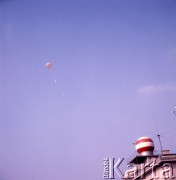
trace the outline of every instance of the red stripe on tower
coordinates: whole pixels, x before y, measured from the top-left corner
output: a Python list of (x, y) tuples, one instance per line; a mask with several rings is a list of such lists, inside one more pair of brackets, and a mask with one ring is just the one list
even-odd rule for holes
[(136, 143), (137, 144), (141, 143), (142, 142), (153, 142), (153, 140), (149, 138), (147, 138), (141, 139), (141, 138), (137, 140)]

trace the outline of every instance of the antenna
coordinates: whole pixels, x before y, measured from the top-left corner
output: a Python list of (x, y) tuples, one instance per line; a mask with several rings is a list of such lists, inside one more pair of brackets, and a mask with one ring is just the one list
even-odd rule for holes
[(158, 134), (157, 135), (159, 141), (161, 153), (162, 155), (163, 151), (161, 141), (161, 140), (160, 136), (162, 135)]
[(168, 131), (161, 133), (159, 133), (158, 127), (155, 119), (156, 130), (157, 128), (157, 134), (153, 134), (158, 137), (158, 139), (160, 147), (161, 154), (163, 154), (163, 149), (161, 139), (161, 137), (166, 137), (164, 136), (163, 135), (175, 130), (176, 129), (172, 129)]
[(157, 130), (157, 134), (155, 134), (158, 138), (160, 146), (161, 154), (163, 154), (163, 150), (161, 140), (161, 134), (159, 132), (156, 120), (155, 121), (155, 125)]

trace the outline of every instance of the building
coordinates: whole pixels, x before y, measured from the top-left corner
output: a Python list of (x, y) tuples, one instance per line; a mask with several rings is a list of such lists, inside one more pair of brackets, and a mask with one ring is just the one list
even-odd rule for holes
[(160, 154), (155, 155), (153, 154), (154, 146), (153, 140), (147, 137), (142, 137), (137, 140), (135, 144), (136, 144), (136, 149), (138, 153), (138, 155), (131, 159), (128, 163), (129, 168), (125, 173), (123, 179), (127, 179), (125, 180), (131, 179), (135, 180), (140, 179), (152, 180), (156, 179), (159, 180), (168, 179), (166, 180), (176, 179), (176, 154), (172, 154), (169, 150), (162, 151)]

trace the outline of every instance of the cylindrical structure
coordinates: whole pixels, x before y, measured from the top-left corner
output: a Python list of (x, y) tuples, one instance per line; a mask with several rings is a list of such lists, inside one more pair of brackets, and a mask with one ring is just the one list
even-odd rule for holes
[(153, 140), (151, 138), (147, 137), (142, 137), (138, 139), (135, 144), (136, 149), (139, 154), (143, 156), (153, 155), (154, 145)]

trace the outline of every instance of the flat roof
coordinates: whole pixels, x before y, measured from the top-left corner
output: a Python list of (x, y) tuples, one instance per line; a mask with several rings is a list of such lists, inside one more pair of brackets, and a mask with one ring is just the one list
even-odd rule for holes
[(135, 164), (139, 164), (143, 163), (146, 159), (146, 158), (151, 157), (158, 157), (158, 155), (150, 155), (152, 156), (146, 155), (148, 156), (137, 156), (131, 160), (128, 164), (132, 163)]

